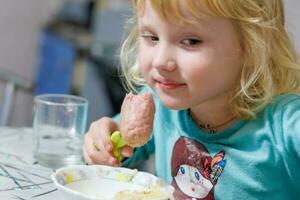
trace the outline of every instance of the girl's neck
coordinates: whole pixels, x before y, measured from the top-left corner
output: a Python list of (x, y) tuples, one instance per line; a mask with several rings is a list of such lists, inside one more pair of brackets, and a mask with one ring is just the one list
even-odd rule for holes
[(207, 129), (203, 128), (204, 125), (208, 125), (213, 128), (214, 128), (216, 132), (220, 132), (220, 131), (224, 130), (234, 123), (237, 119), (233, 114), (230, 109), (229, 106), (228, 101), (219, 101), (215, 102), (211, 101), (208, 103), (204, 103), (197, 106), (193, 107), (190, 108), (190, 113), (191, 117), (198, 125), (202, 129), (207, 132), (209, 132), (213, 129)]

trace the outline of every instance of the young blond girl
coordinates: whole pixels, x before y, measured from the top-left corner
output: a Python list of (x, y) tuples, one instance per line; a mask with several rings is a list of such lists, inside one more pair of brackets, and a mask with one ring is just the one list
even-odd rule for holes
[(284, 26), (283, 4), (281, 0), (133, 0), (134, 16), (129, 22), (132, 30), (123, 45), (121, 56), (123, 71), (130, 87), (145, 85), (140, 92), (152, 92), (156, 106), (156, 111), (152, 136), (147, 144), (135, 149), (124, 147), (121, 153), (129, 158), (121, 163), (113, 157), (110, 136), (112, 132), (119, 129), (117, 119), (103, 118), (93, 123), (85, 137), (84, 154), (86, 161), (90, 164), (102, 164), (133, 167), (154, 153), (156, 158), (156, 175), (171, 183), (176, 188), (175, 197), (181, 200), (194, 199), (295, 199), (300, 196), (300, 174), (298, 170), (300, 166), (300, 99), (298, 94), (300, 90), (300, 66)]

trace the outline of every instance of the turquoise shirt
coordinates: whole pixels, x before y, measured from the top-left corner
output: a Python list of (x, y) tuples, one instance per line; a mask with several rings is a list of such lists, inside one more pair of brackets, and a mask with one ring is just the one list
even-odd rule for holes
[(136, 149), (132, 157), (124, 161), (123, 166), (134, 167), (154, 153), (156, 158), (155, 167), (157, 175), (173, 185), (176, 189), (176, 199), (214, 199), (218, 200), (235, 199), (270, 199), (274, 200), (291, 199), (300, 199), (300, 97), (296, 95), (284, 95), (276, 97), (264, 110), (257, 114), (257, 119), (250, 121), (238, 121), (226, 130), (213, 134), (208, 134), (199, 129), (186, 110), (172, 110), (161, 104), (158, 98), (154, 95), (156, 109), (153, 132), (150, 141), (144, 146)]

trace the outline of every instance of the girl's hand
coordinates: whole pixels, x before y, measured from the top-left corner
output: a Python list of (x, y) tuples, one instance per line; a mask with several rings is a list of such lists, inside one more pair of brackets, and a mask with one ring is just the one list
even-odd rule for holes
[[(113, 132), (119, 130), (118, 124), (110, 118), (104, 117), (99, 120), (92, 123), (88, 131), (85, 136), (84, 140), (83, 149), (83, 153), (85, 161), (89, 164), (98, 164), (116, 166), (120, 166), (121, 163), (113, 156), (113, 145), (110, 137)], [(125, 157), (130, 157), (133, 153), (133, 148), (128, 146), (124, 146), (121, 151), (121, 154)]]

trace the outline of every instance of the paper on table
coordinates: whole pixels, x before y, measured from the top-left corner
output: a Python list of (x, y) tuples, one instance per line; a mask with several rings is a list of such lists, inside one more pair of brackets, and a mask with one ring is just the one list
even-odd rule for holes
[(50, 178), (50, 176), (53, 170), (37, 165), (32, 165), (36, 162), (32, 154), (33, 148), (33, 142), (32, 140), (33, 132), (31, 128), (9, 128), (1, 127), (0, 132), (0, 199), (24, 199), (26, 200), (35, 197), (35, 199), (53, 199), (54, 195), (57, 199), (58, 192), (53, 193), (52, 191), (56, 190)]

